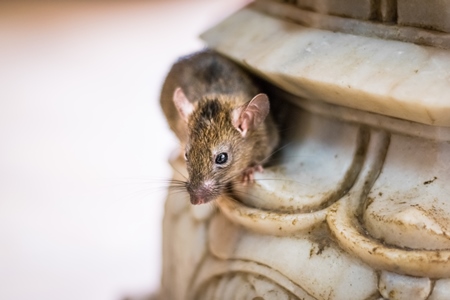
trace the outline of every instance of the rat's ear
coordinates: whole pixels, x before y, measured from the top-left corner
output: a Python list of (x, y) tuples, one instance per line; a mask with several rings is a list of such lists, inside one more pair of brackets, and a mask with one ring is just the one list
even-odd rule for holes
[(189, 115), (193, 112), (194, 108), (193, 104), (188, 100), (183, 91), (183, 90), (179, 87), (175, 89), (173, 96), (173, 101), (182, 119), (187, 122)]
[(234, 110), (232, 117), (233, 125), (244, 137), (248, 130), (252, 130), (258, 126), (264, 121), (270, 110), (270, 106), (268, 98), (266, 94), (259, 93), (261, 94), (256, 95), (253, 99), (246, 104)]

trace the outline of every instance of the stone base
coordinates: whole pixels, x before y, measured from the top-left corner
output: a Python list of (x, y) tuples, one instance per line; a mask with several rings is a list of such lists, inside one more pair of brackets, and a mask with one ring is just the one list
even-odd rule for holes
[[(202, 35), (209, 46), (233, 59), (276, 86), (271, 96), (272, 101), (288, 108), (282, 132), (283, 146), (263, 173), (256, 173), (254, 185), (237, 187), (235, 194), (221, 197), (215, 203), (192, 207), (185, 192), (170, 193), (167, 200), (164, 224), (163, 299), (450, 299), (450, 205), (449, 199), (450, 165), (450, 51), (414, 44), (409, 41), (389, 40), (306, 27), (279, 18), (287, 4), (270, 1), (257, 1)], [(174, 179), (182, 180), (186, 173), (183, 159), (177, 158), (170, 162), (175, 170)], [(409, 24), (409, 17), (405, 15), (400, 19)], [(369, 22), (362, 14), (360, 22)], [(399, 1), (399, 7), (406, 3)]]

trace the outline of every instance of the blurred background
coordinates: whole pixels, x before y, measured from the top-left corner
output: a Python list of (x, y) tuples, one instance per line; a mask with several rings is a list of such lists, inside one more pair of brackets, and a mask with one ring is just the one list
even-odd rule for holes
[(0, 300), (46, 300), (111, 300), (152, 294), (158, 290), (161, 266), (161, 224), (167, 184), (163, 181), (172, 176), (166, 159), (178, 143), (169, 129), (159, 107), (159, 92), (166, 73), (176, 57), (203, 48), (197, 35), (246, 4), (249, 0), (193, 0), (125, 1), (0, 1)]

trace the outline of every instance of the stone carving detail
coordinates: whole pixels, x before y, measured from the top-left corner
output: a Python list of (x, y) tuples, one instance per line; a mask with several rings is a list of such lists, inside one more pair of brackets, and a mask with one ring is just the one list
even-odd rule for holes
[(430, 293), (431, 289), (431, 280), (428, 278), (419, 278), (399, 275), (383, 271), (380, 276), (379, 285), (380, 292), (383, 297), (387, 299), (393, 298), (396, 299), (416, 299), (418, 300), (427, 299)]
[[(263, 173), (255, 173), (255, 184), (237, 187), (234, 195), (225, 195), (212, 204), (201, 206), (190, 206), (187, 193), (169, 193), (164, 221), (163, 299), (450, 299), (450, 207), (448, 187), (450, 180), (450, 106), (447, 102), (449, 72), (436, 64), (450, 65), (449, 51), (402, 43), (307, 29), (262, 14), (254, 7), (269, 2), (264, 0), (239, 12), (203, 35), (209, 45), (252, 70), (274, 85), (272, 98), (289, 106), (283, 146)], [(405, 69), (423, 59), (418, 72), (431, 72), (435, 66), (437, 71), (419, 81), (414, 72), (386, 68), (386, 63), (395, 61), (383, 56), (367, 62), (369, 55), (359, 48), (366, 42), (366, 49), (378, 49), (388, 56), (399, 49), (412, 50), (408, 55), (414, 60)], [(183, 159), (176, 158), (171, 161), (175, 179), (182, 180), (186, 173)], [(387, 9), (395, 7), (399, 14), (403, 1), (375, 1), (381, 5), (377, 10), (386, 10), (386, 20), (390, 21)], [(299, 1), (297, 5), (317, 10), (335, 1)], [(358, 69), (341, 59), (351, 53), (361, 58)], [(335, 52), (320, 52), (325, 39), (333, 44)], [(396, 80), (397, 86), (388, 88), (390, 80)], [(245, 27), (246, 31), (236, 36), (236, 31)], [(374, 1), (361, 1), (361, 7)], [(331, 70), (320, 59), (327, 60)], [(427, 52), (426, 58), (418, 54)]]
[[(292, 108), (290, 120), (297, 120), (289, 125), (294, 129), (286, 135), (290, 144), (283, 149), (275, 164), (262, 174), (256, 174), (256, 184), (241, 188), (234, 198), (222, 197), (212, 206), (190, 206), (187, 196), (173, 195), (167, 199), (165, 227), (167, 265), (164, 270), (173, 270), (166, 280), (170, 299), (201, 299), (200, 295), (234, 290), (226, 286), (248, 281), (268, 282), (267, 286), (276, 286), (277, 293), (288, 299), (346, 299), (350, 293), (356, 299), (373, 299), (376, 295), (389, 299), (412, 299), (410, 295), (424, 299), (444, 299), (450, 292), (448, 281), (449, 274), (448, 228), (450, 212), (445, 195), (446, 168), (438, 168), (441, 162), (425, 159), (426, 152), (432, 158), (439, 156), (445, 160), (449, 141), (435, 141), (431, 143), (423, 139), (335, 119), (324, 111), (320, 114), (313, 114), (305, 110)], [(176, 298), (171, 287), (176, 283), (178, 287), (184, 277), (184, 290)], [(248, 284), (249, 294), (269, 300), (272, 294), (257, 293)], [(183, 161), (179, 159), (172, 162), (177, 171), (183, 170)], [(348, 115), (358, 113), (348, 109)], [(409, 173), (402, 173), (407, 165)]]
[(290, 300), (298, 299), (298, 297), (277, 285), (271, 280), (268, 280), (262, 276), (249, 273), (238, 273), (230, 272), (216, 278), (213, 278), (208, 282), (202, 288), (198, 290), (193, 299), (206, 300), (215, 299), (219, 300), (238, 299), (269, 300), (277, 300), (281, 299)]

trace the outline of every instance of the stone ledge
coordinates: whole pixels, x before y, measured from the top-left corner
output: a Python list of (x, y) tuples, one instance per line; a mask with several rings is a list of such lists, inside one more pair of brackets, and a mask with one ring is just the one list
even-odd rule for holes
[(201, 36), (209, 46), (237, 61), (281, 88), (299, 97), (318, 100), (334, 104), (430, 125), (450, 126), (450, 52), (444, 50), (407, 43), (338, 33), (305, 27), (269, 16), (249, 6), (236, 13)]

